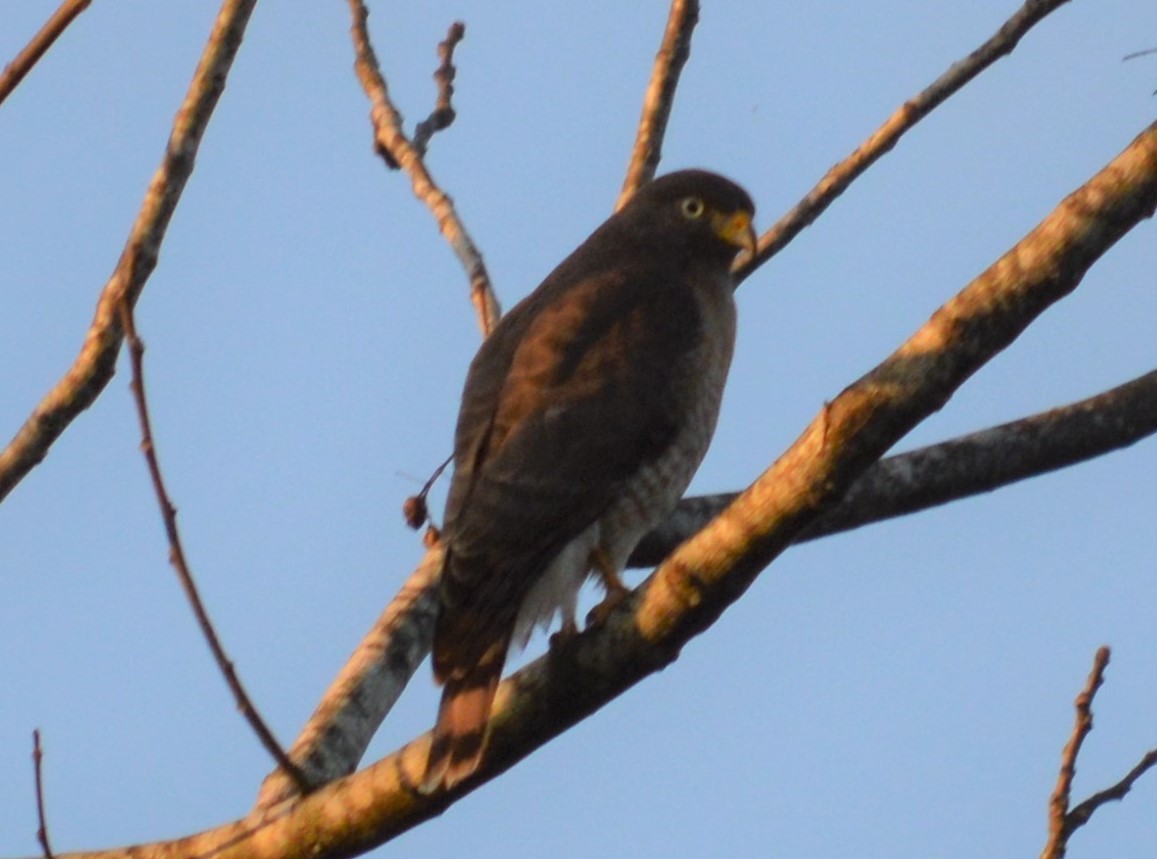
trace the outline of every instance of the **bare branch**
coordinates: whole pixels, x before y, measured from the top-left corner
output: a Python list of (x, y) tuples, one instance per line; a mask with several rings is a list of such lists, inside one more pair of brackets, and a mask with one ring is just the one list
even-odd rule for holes
[(1, 105), (70, 24), (91, 4), (91, 0), (64, 0), (58, 8), (27, 45), (12, 62), (8, 64), (0, 75), (0, 103)]
[(121, 307), (121, 324), (128, 346), (132, 371), (131, 388), (136, 405), (142, 438), (140, 446), (145, 457), (169, 544), (169, 557), (192, 609), (202, 633), (233, 696), (239, 709), (265, 748), (302, 792), (308, 791), (310, 784), (303, 772), (291, 761), (263, 720), (244, 688), (218, 637), (201, 599), (187, 562), (176, 520), (176, 508), (171, 501), (162, 476), (153, 436), (145, 389), (143, 367), (144, 344), (137, 334), (131, 308), (126, 301)]
[(493, 291), (482, 257), (458, 216), (451, 199), (439, 187), (427, 169), (420, 151), (406, 136), (402, 127), (402, 117), (392, 102), (369, 36), (367, 25), (368, 10), (362, 0), (348, 0), (352, 16), (351, 33), (355, 49), (355, 69), (359, 80), (371, 103), (371, 120), (374, 130), (376, 148), (391, 168), (404, 170), (410, 176), (413, 193), (428, 207), (438, 223), (439, 229), (451, 246), (470, 280), (471, 298), (483, 334), (487, 336), (497, 323), (501, 310)]
[(42, 850), (45, 859), (55, 859), (50, 844), (45, 810), (42, 769), (43, 753), (40, 740), (40, 733), (37, 728), (33, 733), (34, 748), (33, 753), (35, 793), (38, 821), (37, 838)]
[(1093, 728), (1092, 704), (1096, 694), (1103, 682), (1105, 670), (1110, 660), (1110, 649), (1103, 645), (1096, 653), (1094, 664), (1085, 686), (1075, 701), (1076, 718), (1073, 730), (1063, 751), (1058, 781), (1049, 803), (1049, 837), (1040, 859), (1064, 859), (1071, 834), (1087, 823), (1098, 809), (1107, 802), (1122, 800), (1142, 775), (1157, 764), (1157, 749), (1150, 750), (1128, 774), (1114, 785), (1093, 795), (1070, 810), (1071, 791), (1078, 757), (1083, 743)]
[(117, 266), (102, 291), (81, 351), (71, 368), (38, 405), (7, 447), (0, 454), (0, 501), (46, 456), (50, 447), (76, 416), (93, 403), (113, 376), (122, 338), (118, 319), (120, 306), (125, 303), (133, 307), (156, 264), (164, 234), (192, 170), (201, 139), (222, 91), (256, 0), (224, 0), (187, 94), (179, 110), (160, 167), (154, 175)]
[(755, 257), (743, 255), (736, 261), (735, 272), (738, 283), (787, 245), (820, 215), (855, 180), (877, 160), (893, 148), (902, 136), (918, 122), (997, 60), (1011, 53), (1025, 33), (1069, 0), (1026, 0), (1023, 6), (988, 40), (965, 58), (953, 64), (944, 74), (918, 95), (906, 102), (848, 157), (833, 167), (803, 199), (760, 237)]
[[(1098, 395), (1016, 421), (880, 460), (852, 485), (839, 504), (816, 519), (794, 539), (800, 543), (958, 500), (1081, 462), (1127, 446), (1157, 432), (1157, 370)], [(702, 528), (737, 497), (735, 492), (683, 499), (674, 513), (642, 541), (628, 562), (635, 567), (651, 567), (661, 562), (676, 546)]]
[(1138, 51), (1125, 55), (1122, 59), (1122, 61), (1127, 61), (1156, 53), (1157, 53), (1157, 48), (1151, 48)]
[(1076, 763), (1082, 744), (1093, 728), (1092, 705), (1096, 693), (1102, 684), (1104, 672), (1110, 660), (1110, 649), (1106, 646), (1101, 646), (1096, 653), (1093, 666), (1085, 686), (1075, 701), (1076, 718), (1073, 730), (1062, 754), (1061, 766), (1057, 784), (1049, 803), (1049, 840), (1042, 854), (1042, 859), (1062, 859), (1066, 851), (1068, 834), (1066, 819), (1071, 793), (1072, 782), (1076, 771)]
[(661, 158), (662, 145), (681, 71), (690, 55), (691, 38), (699, 16), (699, 0), (672, 0), (669, 16), (660, 48), (656, 56), (650, 81), (646, 92), (641, 116), (627, 174), (614, 210), (619, 211), (640, 187), (654, 176)]
[(416, 125), (413, 141), (413, 145), (419, 156), (424, 158), (428, 145), (434, 134), (448, 127), (454, 121), (456, 114), (452, 104), (453, 82), (457, 72), (453, 64), (453, 53), (458, 43), (465, 37), (465, 25), (457, 20), (449, 28), (446, 39), (438, 44), (438, 55), (441, 62), (433, 77), (438, 85), (438, 96), (435, 108), (427, 118)]
[(1105, 168), (1066, 200), (1025, 238), (942, 308), (890, 357), (827, 405), (791, 448), (708, 526), (681, 547), (598, 628), (581, 634), (508, 678), (499, 688), (492, 717), (489, 751), (476, 775), (448, 791), (425, 796), (415, 789), (429, 751), (427, 733), (366, 769), (248, 818), (185, 839), (78, 856), (174, 859), (179, 856), (214, 855), (215, 859), (325, 859), (367, 851), (441, 812), (454, 801), (498, 775), (641, 680), (675, 660), (687, 642), (715, 622), (807, 524), (838, 499), (861, 473), (910, 429), (941, 406), (970, 375), (1009, 344), (1049, 306), (1076, 288), (1089, 266), (1157, 207), (1157, 122)]
[(1118, 801), (1124, 798), (1137, 780), (1142, 775), (1157, 764), (1157, 748), (1146, 753), (1139, 762), (1127, 775), (1114, 785), (1093, 795), (1075, 807), (1066, 815), (1065, 826), (1068, 835), (1085, 825), (1099, 807), (1109, 801)]

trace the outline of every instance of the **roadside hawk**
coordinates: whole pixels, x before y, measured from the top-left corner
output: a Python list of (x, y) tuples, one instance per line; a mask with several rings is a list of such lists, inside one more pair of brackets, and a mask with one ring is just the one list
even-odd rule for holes
[(592, 614), (600, 619), (628, 593), (619, 576), (638, 541), (673, 510), (705, 454), (715, 426), (736, 335), (731, 265), (740, 248), (754, 251), (753, 204), (746, 191), (717, 174), (688, 169), (653, 180), (601, 226), (498, 324), (472, 361), (465, 384), (455, 436), (454, 469), (441, 533), (445, 552), (433, 649), (434, 677), (444, 688), (422, 790), (453, 786), (476, 770), (486, 745), (488, 718), (508, 650), (561, 611), (564, 634), (574, 633), (577, 591), (591, 573), (600, 576), (608, 597)]

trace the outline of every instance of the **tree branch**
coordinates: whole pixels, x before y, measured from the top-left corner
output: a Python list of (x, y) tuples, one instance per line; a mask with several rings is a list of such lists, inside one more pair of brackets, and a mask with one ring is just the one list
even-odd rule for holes
[[(837, 505), (817, 518), (794, 539), (796, 544), (959, 500), (1071, 465), (1126, 447), (1157, 432), (1157, 370), (1090, 398), (995, 427), (884, 459), (871, 466), (850, 488)], [(738, 497), (735, 492), (684, 499), (669, 519), (645, 537), (628, 561), (631, 567), (651, 567), (661, 562), (677, 545), (697, 532)]]
[(45, 807), (44, 797), (42, 768), (43, 754), (40, 737), (40, 732), (37, 728), (33, 733), (34, 748), (33, 746), (34, 783), (38, 825), (36, 835), (45, 859), (55, 859), (50, 843)]
[(1058, 781), (1049, 803), (1049, 837), (1040, 859), (1063, 859), (1072, 834), (1087, 823), (1098, 809), (1107, 802), (1123, 800), (1139, 777), (1157, 764), (1157, 749), (1149, 750), (1128, 774), (1114, 785), (1091, 796), (1069, 811), (1072, 784), (1076, 771), (1076, 763), (1083, 743), (1093, 728), (1092, 704), (1096, 694), (1103, 682), (1104, 673), (1110, 658), (1110, 649), (1103, 645), (1096, 653), (1094, 665), (1084, 688), (1075, 701), (1076, 718), (1073, 730), (1063, 751)]
[(415, 127), (413, 145), (420, 157), (424, 158), (428, 145), (434, 134), (449, 127), (457, 116), (452, 105), (453, 81), (456, 75), (456, 70), (453, 64), (453, 53), (458, 43), (465, 37), (465, 24), (456, 21), (449, 28), (446, 39), (438, 45), (438, 54), (441, 62), (433, 77), (438, 85), (438, 96), (435, 107), (429, 116)]
[(68, 26), (91, 4), (91, 0), (64, 0), (58, 8), (27, 45), (4, 69), (0, 76), (0, 105), (10, 95), (32, 68), (51, 47)]
[[(422, 152), (409, 139), (402, 129), (402, 117), (392, 102), (368, 33), (367, 22), (369, 12), (362, 0), (348, 0), (352, 17), (351, 34), (355, 49), (355, 72), (371, 103), (371, 117), (377, 149), (391, 169), (403, 169), (410, 177), (414, 195), (427, 206), (436, 219), (440, 231), (456, 254), (470, 281), (471, 297), (483, 334), (487, 336), (497, 323), (501, 311), (481, 255), (457, 214), (450, 197), (443, 192), (426, 168)], [(454, 30), (452, 26), (450, 35), (440, 48), (453, 41)], [(448, 63), (452, 45), (443, 55), (444, 65)]]
[(427, 796), (414, 789), (428, 755), (428, 733), (362, 771), (237, 822), (184, 839), (82, 856), (140, 859), (214, 854), (215, 859), (324, 859), (361, 853), (440, 813), (454, 801), (498, 775), (653, 672), (675, 660), (686, 642), (711, 625), (808, 523), (833, 504), (872, 462), (928, 415), (939, 409), (968, 377), (1009, 344), (1049, 306), (1076, 288), (1089, 266), (1157, 207), (1157, 122), (1083, 187), (1071, 195), (1024, 239), (950, 301), (890, 357), (827, 405), (792, 447), (706, 528), (682, 546), (597, 629), (587, 631), (508, 678), (499, 688), (492, 717), (490, 749), (477, 774), (449, 791)]
[(1022, 37), (1035, 25), (1069, 0), (1026, 0), (1023, 6), (999, 28), (993, 36), (965, 58), (955, 63), (939, 78), (919, 94), (906, 102), (848, 157), (833, 167), (807, 195), (760, 237), (754, 257), (740, 255), (734, 267), (737, 285), (786, 246), (877, 160), (893, 148), (907, 131), (992, 64), (1013, 51)]
[(636, 138), (624, 183), (615, 206), (615, 211), (620, 210), (641, 185), (653, 178), (661, 158), (662, 144), (682, 69), (690, 55), (691, 37), (699, 17), (699, 3), (695, 0), (673, 0), (661, 45), (656, 56), (649, 84), (645, 96)]
[(38, 405), (7, 447), (0, 454), (0, 501), (46, 456), (50, 447), (76, 416), (93, 403), (113, 376), (122, 338), (118, 317), (120, 305), (134, 306), (157, 262), (159, 251), (172, 215), (192, 170), (201, 139), (218, 101), (256, 0), (224, 0), (187, 94), (177, 114), (162, 162), (152, 179), (118, 264), (102, 291), (82, 349), (71, 368)]
[(1082, 744), (1093, 728), (1092, 705), (1095, 696), (1103, 681), (1104, 672), (1110, 660), (1110, 649), (1105, 645), (1097, 650), (1093, 666), (1085, 686), (1075, 701), (1076, 718), (1072, 733), (1062, 753), (1061, 766), (1057, 784), (1049, 803), (1049, 839), (1041, 859), (1063, 859), (1067, 845), (1066, 814), (1068, 810), (1072, 784), (1076, 769), (1076, 763)]
[(1066, 840), (1075, 831), (1087, 823), (1098, 808), (1109, 801), (1118, 801), (1123, 799), (1131, 789), (1134, 783), (1146, 772), (1157, 764), (1157, 749), (1152, 749), (1144, 755), (1137, 765), (1123, 778), (1114, 785), (1091, 796), (1072, 809), (1065, 817)]

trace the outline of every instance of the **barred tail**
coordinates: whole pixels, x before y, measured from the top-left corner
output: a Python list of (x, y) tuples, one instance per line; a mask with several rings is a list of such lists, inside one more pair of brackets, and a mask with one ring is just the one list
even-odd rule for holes
[(460, 672), (455, 672), (446, 680), (425, 772), (420, 788), (423, 793), (431, 793), (441, 786), (448, 790), (476, 771), (486, 746), (489, 716), (505, 660), (507, 641), (487, 649), (478, 664)]

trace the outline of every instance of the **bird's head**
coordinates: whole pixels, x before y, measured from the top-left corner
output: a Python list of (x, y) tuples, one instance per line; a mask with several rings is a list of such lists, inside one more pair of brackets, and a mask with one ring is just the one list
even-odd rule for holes
[(682, 170), (659, 177), (641, 187), (620, 214), (647, 233), (662, 237), (667, 244), (674, 238), (697, 253), (730, 264), (740, 249), (754, 255), (757, 239), (753, 224), (754, 206), (750, 196), (737, 184), (717, 174), (701, 170)]

